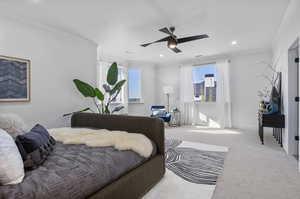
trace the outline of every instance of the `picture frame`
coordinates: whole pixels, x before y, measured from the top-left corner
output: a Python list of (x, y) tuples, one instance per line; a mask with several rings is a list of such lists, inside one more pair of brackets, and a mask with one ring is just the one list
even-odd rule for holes
[(30, 102), (31, 98), (31, 61), (27, 59), (20, 58), (0, 55), (0, 102)]

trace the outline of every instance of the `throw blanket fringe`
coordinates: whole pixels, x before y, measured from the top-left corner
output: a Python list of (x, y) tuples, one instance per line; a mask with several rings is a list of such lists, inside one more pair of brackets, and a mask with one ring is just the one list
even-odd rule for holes
[(151, 142), (147, 137), (142, 134), (133, 133), (129, 133), (122, 131), (111, 131), (104, 129), (94, 130), (96, 129), (80, 128), (57, 128), (55, 129), (50, 129), (49, 131), (50, 135), (54, 137), (56, 140), (61, 142), (65, 144), (85, 144), (91, 147), (107, 147), (111, 146), (119, 150), (131, 150), (137, 153), (143, 157), (147, 158), (151, 156), (153, 150), (153, 146)]

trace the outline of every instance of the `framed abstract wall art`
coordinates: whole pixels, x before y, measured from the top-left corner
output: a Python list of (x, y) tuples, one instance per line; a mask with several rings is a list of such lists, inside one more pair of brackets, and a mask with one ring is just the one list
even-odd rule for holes
[(0, 102), (26, 102), (30, 101), (30, 67), (31, 63), (30, 60), (12, 57), (4, 56), (0, 56)]

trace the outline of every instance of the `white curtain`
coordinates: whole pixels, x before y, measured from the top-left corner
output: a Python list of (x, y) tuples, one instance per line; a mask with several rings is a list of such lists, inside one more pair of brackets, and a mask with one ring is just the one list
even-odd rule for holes
[(127, 67), (123, 67), (123, 78), (127, 80), (127, 81), (124, 86), (123, 89), (123, 106), (125, 107), (120, 113), (124, 114), (128, 114), (128, 69)]
[(231, 102), (230, 81), (230, 69), (229, 65), (230, 61), (228, 60), (221, 60), (216, 62), (217, 70), (217, 77), (218, 75), (217, 84), (218, 84), (217, 89), (217, 104), (220, 115), (220, 120), (219, 118), (220, 126), (223, 127), (230, 128), (232, 127), (231, 114)]
[(98, 74), (99, 74), (97, 79), (98, 79), (97, 85), (98, 83), (98, 88), (102, 89), (102, 86), (105, 82), (106, 84), (106, 78), (107, 72), (109, 68), (110, 64), (107, 62), (100, 61), (99, 63), (98, 61)]
[(181, 123), (185, 125), (192, 125), (194, 120), (194, 94), (193, 83), (192, 78), (193, 80), (192, 71), (193, 67), (191, 66), (183, 66), (181, 67), (180, 68), (180, 99), (181, 119)]
[(229, 61), (227, 60), (216, 61), (217, 73), (217, 96), (216, 103), (204, 103), (194, 102), (193, 73), (193, 66), (182, 66), (180, 69), (180, 98), (181, 118), (181, 122), (185, 125), (202, 125), (205, 119), (209, 127), (231, 128), (231, 103), (230, 86), (230, 82)]
[[(106, 83), (106, 78), (107, 72), (109, 68), (109, 66), (110, 66), (108, 62), (101, 61), (99, 62), (98, 63), (98, 68), (97, 66), (98, 71), (97, 78), (97, 86), (99, 89), (100, 90), (104, 93), (104, 90), (102, 85)], [(98, 103), (100, 103), (99, 101)], [(105, 102), (106, 104), (106, 101)]]

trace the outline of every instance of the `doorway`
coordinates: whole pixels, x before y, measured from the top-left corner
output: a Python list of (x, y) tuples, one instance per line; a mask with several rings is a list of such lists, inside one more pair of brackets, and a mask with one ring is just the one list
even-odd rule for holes
[(299, 162), (299, 125), (300, 121), (299, 112), (299, 88), (300, 90), (299, 81), (299, 39), (297, 39), (289, 49), (288, 53), (289, 81), (289, 115), (289, 134), (292, 136), (289, 136), (289, 143), (292, 148), (291, 149), (292, 154)]

